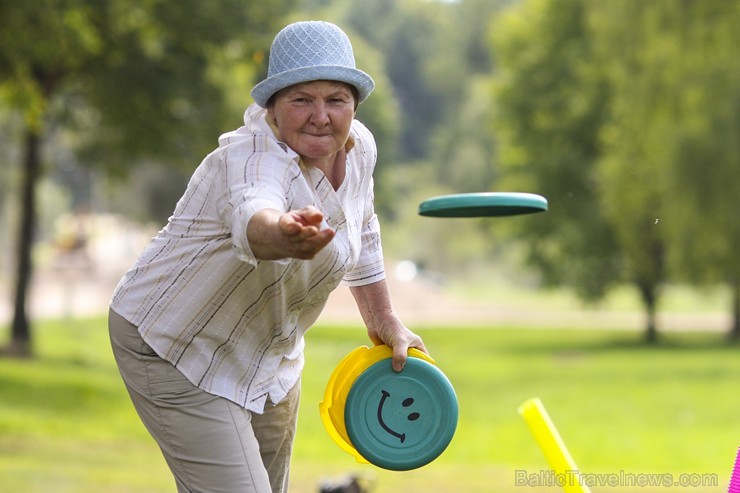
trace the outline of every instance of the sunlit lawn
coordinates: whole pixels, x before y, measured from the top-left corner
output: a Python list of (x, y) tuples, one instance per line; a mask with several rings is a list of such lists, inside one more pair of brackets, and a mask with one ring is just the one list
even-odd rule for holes
[[(676, 491), (711, 492), (724, 491), (740, 441), (740, 348), (725, 346), (720, 334), (668, 334), (661, 345), (651, 348), (640, 345), (640, 335), (631, 331), (438, 329), (420, 330), (439, 365), (455, 386), (460, 404), (460, 422), (452, 444), (438, 460), (419, 470), (397, 474), (359, 465), (331, 441), (321, 425), (317, 407), (330, 372), (344, 354), (366, 341), (363, 329), (318, 326), (307, 337), (307, 367), (304, 375), (301, 414), (292, 473), (292, 493), (317, 492), (320, 479), (354, 472), (375, 480), (375, 492), (508, 492), (563, 491), (556, 487), (516, 486), (516, 470), (537, 473), (549, 467), (516, 410), (524, 400), (540, 396), (582, 471), (603, 474), (674, 473), (716, 474), (717, 485), (691, 488), (670, 487), (638, 488), (642, 492)], [(16, 493), (41, 492), (174, 492), (174, 487), (158, 451), (135, 416), (112, 361), (104, 318), (39, 323), (37, 329), (37, 359), (26, 361), (0, 359), (0, 492)], [(638, 491), (633, 487), (611, 488), (592, 487), (592, 491)]]

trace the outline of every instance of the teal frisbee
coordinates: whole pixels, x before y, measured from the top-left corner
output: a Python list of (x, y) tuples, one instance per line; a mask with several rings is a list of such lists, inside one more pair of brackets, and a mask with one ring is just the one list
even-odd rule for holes
[(393, 371), (390, 359), (381, 360), (371, 366), (360, 375), (350, 389), (345, 407), (345, 425), (352, 444), (367, 461), (381, 468), (398, 471), (416, 469), (433, 461), (446, 449), (454, 436), (458, 419), (458, 403), (453, 387), (443, 372), (433, 364), (418, 358), (408, 358), (404, 370), (398, 373)]
[(510, 216), (542, 212), (548, 209), (548, 200), (538, 194), (514, 192), (486, 192), (484, 193), (467, 193), (437, 196), (424, 200), (419, 206), (419, 214), (423, 216), (440, 217), (491, 217)]

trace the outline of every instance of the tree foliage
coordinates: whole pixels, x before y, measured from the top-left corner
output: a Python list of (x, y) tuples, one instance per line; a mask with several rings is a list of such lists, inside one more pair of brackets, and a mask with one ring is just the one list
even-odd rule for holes
[(267, 39), (271, 37), (289, 1), (251, 2), (240, 0), (222, 0), (206, 2), (187, 0), (172, 2), (161, 0), (136, 1), (120, 0), (41, 0), (30, 2), (3, 0), (0, 4), (0, 93), (5, 103), (22, 116), (24, 122), (23, 153), (22, 217), (17, 252), (16, 299), (11, 344), (17, 352), (26, 353), (30, 350), (30, 333), (26, 310), (26, 297), (32, 272), (31, 253), (36, 217), (36, 186), (42, 173), (41, 144), (51, 130), (62, 129), (69, 132), (80, 159), (89, 163), (126, 170), (143, 157), (156, 157), (177, 162), (191, 162), (214, 142), (227, 114), (222, 70), (225, 64), (252, 64), (252, 54), (263, 50)]
[[(501, 133), (501, 161), (506, 165), (508, 183), (522, 183), (545, 193), (551, 200), (551, 221), (528, 233), (540, 237), (533, 245), (533, 258), (552, 282), (575, 285), (585, 297), (600, 298), (611, 284), (623, 280), (636, 285), (648, 314), (647, 339), (656, 338), (655, 313), (661, 287), (670, 279), (725, 280), (737, 289), (738, 244), (736, 212), (740, 205), (735, 185), (738, 179), (740, 96), (737, 25), (740, 10), (735, 2), (616, 0), (608, 3), (593, 0), (551, 1), (531, 0), (498, 25), (501, 29), (496, 45), (504, 69), (499, 77), (497, 119)], [(734, 332), (739, 330), (736, 300)]]
[[(738, 298), (740, 226), (737, 220), (740, 198), (734, 185), (740, 178), (740, 39), (734, 27), (740, 19), (740, 6), (734, 2), (709, 2), (696, 0), (682, 3), (682, 9), (667, 1), (622, 3), (628, 14), (618, 17), (613, 5), (598, 5), (593, 18), (604, 31), (604, 59), (608, 55), (614, 97), (612, 119), (604, 130), (604, 178), (615, 185), (605, 189), (604, 200), (610, 205), (612, 220), (620, 229), (621, 243), (632, 262), (632, 278), (664, 275), (693, 282), (727, 282)], [(732, 333), (737, 337), (740, 327), (737, 300)], [(636, 212), (627, 219), (618, 208)], [(618, 205), (620, 196), (636, 204)]]
[(548, 221), (524, 218), (516, 234), (526, 239), (531, 249), (530, 260), (542, 271), (544, 280), (549, 284), (571, 285), (585, 299), (599, 299), (619, 278), (621, 260), (614, 239), (615, 232), (600, 204), (601, 191), (597, 166), (601, 153), (599, 130), (606, 117), (609, 94), (602, 74), (596, 65), (592, 34), (589, 29), (585, 2), (581, 0), (530, 1), (523, 9), (512, 11), (498, 22), (494, 31), (499, 72), (496, 84), (496, 101), (493, 109), (499, 143), (499, 155), (503, 176), (501, 186), (508, 189), (541, 193), (549, 199)]

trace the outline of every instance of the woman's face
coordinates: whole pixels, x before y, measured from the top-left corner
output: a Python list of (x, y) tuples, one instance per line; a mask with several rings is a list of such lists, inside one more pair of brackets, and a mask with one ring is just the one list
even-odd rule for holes
[(281, 138), (287, 145), (302, 157), (305, 164), (321, 167), (322, 164), (332, 164), (337, 152), (345, 146), (355, 113), (355, 100), (351, 86), (341, 82), (331, 81), (312, 81), (291, 86), (276, 93), (273, 103), (268, 105), (268, 113), (279, 129)]

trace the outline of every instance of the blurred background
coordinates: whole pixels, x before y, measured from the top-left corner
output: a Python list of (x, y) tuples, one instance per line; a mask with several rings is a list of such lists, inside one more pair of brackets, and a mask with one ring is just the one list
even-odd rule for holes
[[(294, 20), (321, 19), (338, 23), (351, 37), (358, 66), (372, 75), (378, 88), (357, 113), (377, 139), (376, 205), (381, 221), (388, 272), (396, 307), (408, 324), (448, 347), (444, 329), (495, 338), (498, 331), (516, 354), (520, 338), (537, 333), (550, 354), (562, 355), (561, 341), (572, 341), (575, 360), (611, 348), (615, 364), (670, 353), (669, 367), (694, 355), (706, 373), (695, 383), (716, 401), (704, 409), (724, 409), (702, 440), (732, 437), (711, 452), (697, 452), (677, 468), (707, 467), (698, 457), (725, 457), (740, 428), (730, 417), (740, 405), (736, 392), (721, 393), (738, 378), (736, 342), (740, 339), (740, 79), (740, 2), (705, 0), (376, 0), (361, 2), (346, 0), (146, 0), (0, 0), (0, 344), (8, 382), (0, 380), (0, 462), (16, 454), (20, 443), (30, 443), (17, 402), (22, 396), (55, 410), (55, 402), (16, 392), (29, 387), (34, 365), (98, 360), (80, 327), (103, 325), (108, 299), (119, 278), (169, 216), (196, 166), (217, 144), (218, 135), (240, 126), (252, 86), (266, 75), (270, 41), (278, 30)], [(484, 191), (519, 191), (543, 194), (551, 204), (548, 213), (505, 219), (434, 219), (417, 216), (418, 203), (433, 195)], [(365, 340), (361, 336), (346, 342), (330, 328), (361, 326), (349, 294), (341, 288), (331, 299), (316, 337), (335, 349), (328, 362)], [(485, 458), (501, 465), (491, 480), (454, 491), (536, 491), (535, 486), (514, 487), (512, 470), (521, 459), (538, 464), (537, 455)], [(405, 491), (432, 491), (456, 473), (443, 469), (416, 489), (394, 478)], [(23, 478), (39, 474), (32, 466), (1, 491), (34, 491)], [(676, 423), (697, 424), (696, 413), (677, 404)], [(84, 491), (78, 482), (65, 489), (55, 480), (37, 491)], [(613, 471), (621, 467), (606, 457), (594, 466)], [(572, 406), (564, 406), (565, 419), (580, 420)], [(731, 460), (713, 470), (725, 479)], [(528, 368), (526, 358), (511, 360), (517, 369)], [(108, 491), (151, 491), (142, 485)], [(82, 337), (64, 353), (70, 334)], [(640, 404), (651, 410), (657, 405), (647, 397)], [(450, 345), (448, 364), (459, 364)], [(327, 375), (317, 375), (317, 393)], [(660, 461), (644, 467), (665, 470)], [(108, 353), (101, 365), (111, 371)]]

